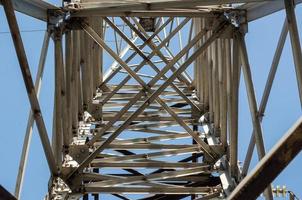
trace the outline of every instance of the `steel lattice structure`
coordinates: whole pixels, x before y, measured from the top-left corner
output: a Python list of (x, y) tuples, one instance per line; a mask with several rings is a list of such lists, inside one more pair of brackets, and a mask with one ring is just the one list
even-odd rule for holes
[[(190, 196), (193, 199), (255, 199), (263, 192), (266, 199), (273, 199), (270, 183), (302, 149), (302, 123), (301, 119), (288, 132), (272, 150), (266, 153), (262, 136), (261, 123), (282, 51), (288, 32), (290, 36), (297, 79), (299, 96), (302, 104), (302, 55), (294, 7), (302, 0), (276, 0), (272, 1), (252, 0), (120, 0), (71, 0), (62, 2), (61, 8), (39, 0), (1, 0), (9, 25), (31, 106), (18, 176), (15, 195), (19, 199), (22, 185), (33, 123), (36, 123), (50, 171), (49, 192), (44, 199), (88, 199), (90, 193), (94, 199), (102, 198), (101, 194), (111, 194), (121, 199), (131, 199), (126, 194), (142, 194), (139, 200), (182, 199)], [(286, 9), (286, 17), (259, 108), (255, 95), (245, 38), (250, 22), (271, 14), (282, 9)], [(33, 83), (15, 14), (15, 10), (44, 21), (47, 25), (36, 81)], [(55, 65), (55, 94), (52, 142), (48, 137), (38, 99), (48, 45), (51, 39), (54, 43)], [(242, 166), (238, 164), (238, 103), (240, 74), (243, 74), (253, 126), (249, 148)], [(248, 173), (253, 151), (256, 148), (260, 162), (252, 172)], [(109, 34), (113, 41), (108, 41), (104, 38)], [(112, 59), (112, 65), (108, 60), (109, 55)]]

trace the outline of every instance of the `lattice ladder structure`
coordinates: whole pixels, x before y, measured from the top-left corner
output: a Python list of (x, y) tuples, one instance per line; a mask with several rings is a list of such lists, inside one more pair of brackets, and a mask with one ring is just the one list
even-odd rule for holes
[[(292, 143), (302, 143), (298, 135), (301, 128), (300, 121), (281, 141), (278, 146), (266, 155), (262, 136), (261, 121), (288, 30), (290, 32), (299, 88), (300, 98), (302, 93), (300, 89), (302, 78), (302, 59), (293, 1), (264, 2), (260, 1), (222, 1), (218, 6), (216, 1), (154, 1), (150, 2), (136, 1), (65, 1), (62, 9), (41, 1), (18, 1), (2, 0), (10, 27), (32, 108), (29, 119), (15, 195), (19, 197), (22, 184), (32, 126), (35, 119), (51, 173), (49, 192), (44, 199), (88, 199), (90, 193), (94, 199), (102, 198), (102, 194), (111, 194), (121, 199), (182, 199), (188, 197), (192, 199), (254, 199), (263, 192), (266, 199), (272, 199), (271, 182), (302, 148), (298, 145), (293, 145), (292, 154), (277, 164), (274, 156)], [(285, 8), (287, 15), (268, 79), (264, 96), (258, 109), (245, 41), (245, 36), (249, 22)], [(47, 27), (35, 87), (33, 84), (13, 8), (47, 22)], [(37, 97), (50, 38), (54, 41), (55, 69), (55, 94), (52, 143), (49, 141)], [(247, 156), (242, 169), (238, 163), (238, 110), (239, 82), (241, 72), (244, 79), (254, 128)], [(253, 150), (256, 145), (261, 162), (252, 175), (247, 175)], [(276, 170), (272, 172), (268, 171), (268, 164), (276, 164)], [(269, 177), (265, 180), (260, 178), (264, 170)], [(114, 39), (113, 44), (105, 38)], [(134, 197), (128, 194), (142, 194)]]

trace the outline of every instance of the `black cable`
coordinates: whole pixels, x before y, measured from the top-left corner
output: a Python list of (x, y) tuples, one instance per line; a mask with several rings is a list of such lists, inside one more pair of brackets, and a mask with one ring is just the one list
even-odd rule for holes
[[(30, 32), (40, 32), (45, 31), (47, 30), (37, 29), (35, 30), (22, 30), (19, 32), (25, 32), (23, 33)], [(9, 31), (0, 31), (0, 34), (8, 34), (11, 32)]]

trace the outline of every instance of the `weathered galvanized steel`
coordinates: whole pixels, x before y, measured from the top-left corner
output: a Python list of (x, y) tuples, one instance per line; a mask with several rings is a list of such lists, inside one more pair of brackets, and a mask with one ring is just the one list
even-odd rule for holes
[[(100, 199), (102, 194), (111, 194), (121, 199), (132, 199), (126, 194), (141, 194), (139, 199), (180, 199), (188, 197), (192, 199), (254, 199), (263, 192), (266, 199), (273, 199), (273, 194), (270, 184), (276, 177), (301, 150), (301, 121), (266, 155), (261, 123), (288, 31), (289, 32), (295, 65), (299, 96), (302, 104), (302, 55), (294, 7), (302, 0), (278, 0), (272, 1), (250, 0), (156, 0), (152, 1), (138, 0), (129, 1), (125, 0), (71, 0), (62, 2), (61, 8), (39, 0), (1, 0), (11, 32), (31, 106), (17, 180), (15, 196), (19, 199), (23, 181), (33, 123), (36, 122), (51, 174), (48, 194), (44, 199), (88, 199), (91, 193), (94, 199)], [(280, 37), (262, 99), (258, 108), (245, 39), (248, 23), (283, 9), (286, 9), (286, 18)], [(15, 10), (44, 21), (48, 26), (43, 44), (37, 77), (34, 85), (14, 11)], [(51, 38), (54, 42), (55, 76), (55, 92), (52, 140), (48, 138), (38, 99), (48, 46)], [(240, 79), (241, 73), (245, 83), (253, 128), (250, 143), (242, 169), (238, 162), (238, 104)], [(249, 175), (247, 174), (255, 145), (260, 163)], [(269, 169), (273, 164), (274, 170)]]

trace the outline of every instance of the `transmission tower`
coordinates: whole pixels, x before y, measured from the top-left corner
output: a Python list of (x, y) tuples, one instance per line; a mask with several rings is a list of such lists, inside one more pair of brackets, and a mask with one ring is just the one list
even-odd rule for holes
[[(60, 8), (40, 0), (1, 0), (9, 25), (31, 106), (17, 180), (15, 196), (19, 199), (22, 186), (33, 124), (36, 123), (51, 175), (45, 199), (103, 199), (102, 194), (110, 194), (120, 199), (165, 200), (190, 198), (195, 200), (216, 199), (256, 199), (261, 193), (267, 199), (273, 199), (273, 192), (270, 184), (298, 153), (302, 147), (302, 118), (291, 128), (269, 152), (265, 151), (261, 123), (285, 41), (289, 32), (296, 73), (298, 92), (302, 104), (302, 57), (294, 6), (302, 1), (284, 0), (265, 1), (257, 0), (149, 0), (65, 0)], [(245, 39), (249, 23), (283, 9), (287, 12), (259, 108), (257, 103)], [(46, 29), (36, 81), (33, 82), (15, 14), (15, 10), (45, 22)], [(55, 91), (52, 138), (49, 140), (38, 99), (48, 47), (52, 40), (54, 44), (55, 70)], [(253, 128), (246, 157), (241, 165), (238, 161), (238, 136), (239, 86), (241, 74), (245, 85)], [(255, 146), (260, 161), (253, 171), (249, 172), (249, 167)]]

